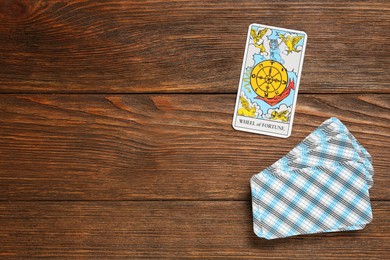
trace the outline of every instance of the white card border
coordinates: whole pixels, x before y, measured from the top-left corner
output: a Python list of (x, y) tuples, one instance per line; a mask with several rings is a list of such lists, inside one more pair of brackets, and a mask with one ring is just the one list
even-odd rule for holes
[[(235, 130), (249, 132), (259, 134), (267, 135), (277, 137), (287, 138), (291, 135), (292, 131), (295, 113), (297, 103), (297, 98), (300, 84), (300, 80), (301, 76), (305, 53), (307, 40), (307, 34), (303, 31), (301, 31), (272, 26), (264, 25), (265, 24), (251, 23), (248, 28), (246, 44), (245, 49), (243, 62), (241, 71), (239, 85), (237, 93), (233, 119), (232, 126)], [(299, 73), (297, 76), (297, 85), (295, 88), (295, 93), (293, 102), (294, 106), (292, 110), (288, 131), (287, 135), (278, 134), (276, 133), (264, 132), (260, 130), (243, 128), (235, 125), (237, 114), (238, 107), (239, 97), (242, 87), (242, 80), (245, 68), (246, 61), (247, 59), (248, 49), (250, 38), (250, 31), (252, 26), (256, 26), (260, 27), (273, 29), (278, 30), (282, 30), (294, 33), (304, 34), (304, 38), (301, 59), (300, 57)]]

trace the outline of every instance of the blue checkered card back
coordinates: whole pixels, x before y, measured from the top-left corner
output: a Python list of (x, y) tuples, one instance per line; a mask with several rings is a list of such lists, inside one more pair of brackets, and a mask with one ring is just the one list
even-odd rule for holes
[(294, 235), (362, 229), (372, 220), (372, 216), (368, 190), (373, 184), (373, 173), (372, 160), (369, 154), (338, 119), (332, 118), (326, 121), (285, 156), (263, 171), (252, 177), (251, 181), (254, 230), (259, 237), (270, 239), (286, 237)]

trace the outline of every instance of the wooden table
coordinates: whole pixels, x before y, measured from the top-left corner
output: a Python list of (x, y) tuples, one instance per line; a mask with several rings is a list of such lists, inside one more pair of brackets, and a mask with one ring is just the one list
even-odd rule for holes
[[(354, 1), (190, 1), (186, 0), (162, 1), (111, 0), (107, 1), (53, 1), (1, 0), (0, 6), (0, 258), (56, 257), (61, 258), (174, 258), (178, 257), (221, 258), (313, 258), (390, 259), (390, 167), (389, 163), (390, 111), (390, 33), (390, 2), (386, 0)], [(370, 190), (374, 219), (364, 230), (303, 236), (270, 241), (257, 238), (252, 231), (251, 204), (249, 182), (251, 176), (271, 164), (286, 153), (326, 119), (333, 116), (341, 119), (373, 156), (375, 172), (375, 186)], [(283, 139), (233, 131), (231, 123), (248, 25), (253, 22), (307, 31), (308, 41), (293, 132), (291, 138)]]

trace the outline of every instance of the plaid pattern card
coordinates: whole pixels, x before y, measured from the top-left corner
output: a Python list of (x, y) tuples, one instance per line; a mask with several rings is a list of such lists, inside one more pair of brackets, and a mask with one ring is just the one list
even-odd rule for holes
[(339, 120), (333, 117), (321, 125), (285, 156), (258, 174), (254, 175), (251, 180), (252, 202), (254, 230), (257, 236), (268, 239), (274, 239), (297, 235), (362, 229), (373, 220), (368, 190), (372, 187), (374, 174), (371, 156), (365, 149)]

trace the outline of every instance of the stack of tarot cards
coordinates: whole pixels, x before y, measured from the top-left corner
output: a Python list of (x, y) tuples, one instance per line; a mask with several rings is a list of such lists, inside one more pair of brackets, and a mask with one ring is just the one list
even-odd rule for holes
[(267, 239), (273, 239), (305, 234), (354, 230), (359, 230), (372, 221), (372, 211), (369, 196), (369, 190), (373, 185), (373, 169), (371, 156), (366, 150), (337, 118), (332, 118), (327, 120), (285, 156), (258, 174), (254, 175), (251, 180), (252, 202), (254, 233), (258, 236)]

